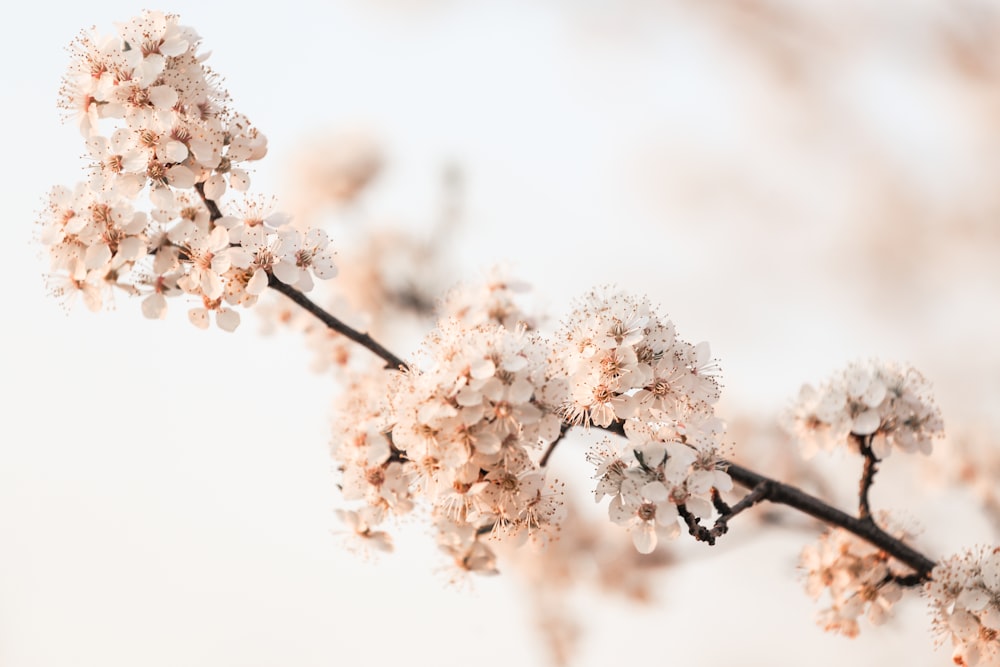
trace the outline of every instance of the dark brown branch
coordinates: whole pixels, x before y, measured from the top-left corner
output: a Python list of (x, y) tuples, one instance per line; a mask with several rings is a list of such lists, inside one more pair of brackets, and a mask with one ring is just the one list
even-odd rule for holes
[(689, 534), (697, 540), (706, 542), (710, 545), (714, 545), (716, 539), (712, 532), (700, 523), (700, 519), (692, 514), (683, 503), (677, 505), (677, 509), (678, 513), (684, 521), (688, 529)]
[(891, 573), (887, 576), (887, 580), (892, 581), (904, 587), (910, 587), (922, 584), (924, 580), (919, 574), (900, 575), (895, 573)]
[(711, 490), (711, 500), (716, 511), (721, 515), (729, 514), (732, 510), (732, 509), (721, 496), (718, 490), (713, 487)]
[[(842, 528), (874, 545), (914, 570), (912, 586), (927, 580), (935, 564), (931, 559), (881, 529), (870, 518), (866, 520), (852, 516), (797, 488), (777, 481), (735, 463), (722, 461), (733, 481), (748, 489), (753, 490), (766, 483), (766, 490), (756, 502), (767, 501), (792, 507), (828, 525)], [(614, 422), (603, 430), (625, 436), (622, 422)]]
[(323, 322), (327, 327), (336, 332), (359, 344), (378, 356), (386, 362), (386, 368), (400, 370), (408, 367), (405, 361), (395, 355), (376, 341), (366, 333), (362, 333), (352, 328), (317, 305), (297, 289), (282, 282), (269, 273), (268, 278), (268, 286), (283, 294)]
[[(770, 482), (765, 481), (756, 486), (738, 502), (730, 508), (720, 499), (721, 506), (725, 507), (725, 511), (721, 511), (711, 530), (701, 524), (700, 519), (691, 514), (684, 504), (677, 505), (678, 513), (685, 522), (689, 532), (696, 540), (706, 542), (710, 545), (714, 545), (717, 539), (728, 532), (728, 524), (731, 519), (746, 510), (767, 499), (770, 489)], [(717, 496), (717, 491), (713, 489), (713, 498)], [(717, 512), (720, 505), (716, 505)]]
[(717, 537), (725, 534), (728, 530), (728, 522), (734, 517), (746, 510), (768, 499), (770, 493), (771, 481), (763, 481), (742, 498), (726, 512), (721, 514), (716, 521), (712, 533)]
[(747, 488), (754, 488), (764, 482), (770, 483), (770, 487), (766, 495), (766, 500), (791, 507), (817, 519), (826, 524), (842, 528), (867, 541), (914, 570), (915, 584), (927, 580), (936, 563), (902, 541), (885, 532), (871, 520), (863, 520), (849, 515), (831, 506), (819, 499), (797, 488), (777, 481), (733, 463), (728, 463), (727, 472), (735, 482)]
[(560, 433), (556, 439), (552, 441), (541, 458), (539, 464), (540, 467), (545, 467), (547, 464), (550, 457), (554, 451), (557, 445), (563, 438), (570, 428), (570, 425), (564, 422), (561, 428)]
[(859, 447), (860, 452), (865, 459), (862, 475), (859, 484), (859, 518), (868, 521), (872, 521), (869, 499), (869, 495), (880, 460), (876, 457), (871, 448), (872, 436), (858, 436), (852, 435)]

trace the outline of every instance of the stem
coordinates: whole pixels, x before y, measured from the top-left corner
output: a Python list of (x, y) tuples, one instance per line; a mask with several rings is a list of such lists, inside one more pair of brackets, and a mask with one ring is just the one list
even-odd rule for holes
[(859, 484), (859, 517), (863, 520), (872, 521), (869, 499), (869, 493), (873, 484), (874, 476), (878, 470), (879, 459), (874, 454), (871, 447), (872, 435), (866, 436), (851, 436), (856, 439), (859, 449), (865, 460), (862, 475)]
[(721, 515), (725, 515), (731, 513), (732, 509), (721, 496), (718, 490), (713, 487), (711, 490), (711, 500), (716, 511)]
[(771, 481), (763, 481), (758, 484), (728, 511), (720, 516), (717, 520), (713, 532), (719, 531), (719, 535), (724, 534), (728, 529), (728, 521), (732, 518), (746, 510), (768, 499), (771, 492)]
[(700, 519), (692, 514), (683, 503), (677, 505), (677, 512), (684, 521), (690, 535), (698, 541), (704, 541), (711, 545), (715, 545), (715, 537), (710, 530), (700, 524)]
[[(697, 540), (706, 542), (710, 545), (714, 545), (717, 539), (728, 532), (728, 522), (735, 516), (767, 499), (770, 492), (770, 482), (764, 481), (756, 486), (735, 505), (730, 508), (721, 501), (716, 507), (720, 514), (712, 528), (708, 529), (700, 523), (700, 519), (691, 514), (684, 504), (677, 505), (678, 512), (688, 527), (689, 534)], [(713, 498), (717, 495), (717, 491), (713, 490)]]
[(550, 457), (554, 451), (556, 446), (563, 438), (570, 428), (570, 425), (564, 422), (561, 428), (560, 433), (556, 439), (551, 442), (539, 462), (539, 467), (545, 467), (547, 464)]
[(354, 329), (318, 306), (296, 288), (283, 283), (272, 275), (268, 274), (268, 286), (283, 294), (323, 322), (327, 327), (359, 344), (378, 356), (386, 362), (386, 368), (400, 370), (408, 367), (405, 361), (395, 355), (372, 338), (366, 333), (362, 333)]

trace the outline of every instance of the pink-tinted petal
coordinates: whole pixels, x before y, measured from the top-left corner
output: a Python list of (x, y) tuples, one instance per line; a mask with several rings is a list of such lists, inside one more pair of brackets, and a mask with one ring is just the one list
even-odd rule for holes
[(165, 149), (165, 157), (170, 162), (182, 162), (188, 157), (188, 150), (184, 143), (174, 140), (171, 141), (167, 142)]
[(319, 278), (325, 280), (330, 279), (336, 276), (338, 271), (334, 263), (332, 255), (322, 253), (314, 257), (312, 264), (312, 268), (315, 275)]
[(88, 247), (84, 259), (86, 269), (91, 270), (103, 267), (111, 260), (112, 254), (109, 247), (105, 242)]
[(633, 543), (637, 551), (642, 554), (648, 554), (654, 552), (657, 542), (657, 537), (655, 528), (650, 522), (642, 521), (631, 527), (630, 531)]
[(262, 269), (257, 268), (252, 277), (248, 282), (246, 289), (247, 293), (256, 296), (264, 292), (268, 285), (268, 277), (266, 272)]
[(167, 169), (167, 178), (171, 185), (180, 189), (188, 189), (194, 187), (196, 180), (195, 172), (183, 165), (176, 165)]
[(173, 87), (166, 85), (153, 86), (149, 90), (149, 98), (151, 103), (156, 107), (162, 109), (169, 109), (175, 106), (178, 101), (178, 93)]
[(860, 435), (869, 435), (875, 432), (879, 427), (881, 423), (881, 418), (877, 410), (869, 409), (854, 418), (851, 428), (851, 432)]
[(165, 297), (160, 293), (153, 293), (146, 297), (142, 302), (141, 307), (143, 315), (150, 319), (165, 319), (167, 311), (167, 302)]
[(226, 308), (220, 308), (216, 314), (216, 322), (221, 329), (228, 332), (232, 332), (237, 328), (240, 323), (240, 316), (238, 312), (232, 309)]
[[(226, 192), (226, 185), (225, 178), (219, 174), (213, 174), (210, 178), (205, 181), (204, 188), (204, 192), (207, 199), (218, 202)], [(233, 225), (225, 225), (227, 228)]]
[(282, 282), (288, 285), (295, 285), (300, 276), (300, 269), (293, 264), (284, 260), (282, 260), (273, 266), (273, 274)]
[(189, 310), (188, 315), (190, 322), (200, 329), (207, 329), (209, 326), (209, 319), (207, 310), (204, 308), (196, 308)]
[(248, 173), (241, 169), (233, 169), (230, 174), (230, 187), (237, 191), (243, 192), (247, 191), (250, 185), (250, 179)]

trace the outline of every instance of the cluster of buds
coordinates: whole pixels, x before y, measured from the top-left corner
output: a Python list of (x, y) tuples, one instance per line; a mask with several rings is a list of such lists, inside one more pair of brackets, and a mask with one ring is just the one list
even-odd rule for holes
[(931, 399), (930, 386), (923, 376), (912, 368), (882, 361), (856, 362), (817, 389), (810, 385), (803, 386), (796, 402), (783, 418), (784, 425), (801, 441), (805, 456), (812, 456), (817, 450), (846, 446), (857, 451), (861, 439), (870, 438), (871, 451), (879, 460), (887, 457), (894, 448), (907, 452), (931, 453), (933, 439), (943, 435), (943, 422), (939, 410)]
[(61, 92), (61, 106), (76, 119), (92, 160), (92, 177), (72, 188), (54, 187), (40, 221), (40, 241), (49, 249), (51, 279), (56, 293), (70, 298), (81, 293), (89, 309), (99, 310), (115, 288), (144, 298), (142, 309), (147, 318), (165, 317), (167, 297), (188, 293), (202, 302), (189, 312), (192, 323), (204, 327), (213, 311), (221, 329), (233, 330), (240, 317), (229, 305), (251, 306), (272, 277), (305, 290), (312, 286), (310, 273), (326, 279), (335, 273), (326, 235), (317, 229), (303, 235), (285, 226), (282, 216), (260, 216), (258, 203), (250, 200), (233, 205), (229, 216), (220, 203), (228, 189), (243, 193), (250, 185), (245, 164), (264, 157), (268, 142), (244, 117), (227, 107), (228, 98), (198, 52), (200, 39), (193, 29), (179, 25), (175, 16), (148, 11), (126, 23), (110, 36), (84, 33), (73, 45), (73, 58)]

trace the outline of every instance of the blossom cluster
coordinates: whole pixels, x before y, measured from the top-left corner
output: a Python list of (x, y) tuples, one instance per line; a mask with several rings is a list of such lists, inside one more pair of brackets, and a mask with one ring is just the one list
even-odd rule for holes
[(542, 446), (556, 440), (561, 434), (561, 421), (545, 398), (553, 391), (547, 363), (548, 345), (536, 334), (491, 323), (469, 327), (454, 319), (445, 319), (425, 341), (421, 357), (409, 371), (394, 373), (376, 389), (351, 391), (350, 417), (335, 429), (333, 453), (343, 471), (345, 498), (361, 500), (381, 510), (375, 518), (408, 512), (415, 497), (429, 503), (441, 545), (464, 570), (485, 571), (493, 570), (495, 559), (480, 537), (519, 541), (529, 537), (543, 540), (555, 532), (563, 513), (559, 485), (550, 481), (539, 464)]
[(625, 426), (627, 442), (616, 446), (606, 443), (591, 450), (586, 458), (595, 466), (595, 477), (598, 481), (594, 500), (601, 501), (605, 496), (612, 497), (608, 508), (610, 520), (628, 530), (635, 547), (640, 553), (652, 553), (660, 538), (675, 538), (680, 532), (679, 520), (682, 512), (688, 512), (698, 519), (709, 520), (713, 514), (712, 492), (729, 492), (733, 487), (732, 480), (722, 467), (719, 437), (724, 429), (721, 421), (704, 413), (694, 413), (696, 420), (683, 423), (626, 421)]
[(1000, 665), (1000, 546), (974, 548), (938, 562), (924, 590), (932, 605), (935, 628), (942, 638), (950, 638), (955, 650), (954, 661), (960, 665)]
[(450, 290), (440, 305), (440, 309), (444, 316), (454, 318), (470, 326), (493, 322), (509, 329), (520, 327), (532, 330), (537, 327), (536, 319), (525, 312), (518, 302), (518, 297), (531, 289), (528, 284), (510, 277), (505, 268), (497, 266), (490, 270), (486, 280), (479, 283), (458, 285)]
[(697, 412), (709, 412), (721, 393), (717, 378), (718, 368), (711, 358), (707, 342), (694, 346), (675, 337), (673, 322), (655, 315), (648, 301), (610, 290), (600, 290), (591, 293), (578, 305), (558, 335), (553, 361), (568, 380), (569, 391), (561, 407), (569, 423), (606, 427), (616, 420), (631, 418), (660, 420), (678, 418)]
[(61, 105), (77, 122), (91, 158), (91, 178), (72, 187), (54, 187), (40, 219), (40, 241), (48, 248), (54, 293), (71, 297), (81, 293), (88, 308), (98, 311), (115, 288), (144, 298), (142, 309), (147, 318), (165, 317), (167, 297), (188, 293), (202, 302), (189, 313), (191, 321), (204, 328), (212, 311), (221, 329), (233, 330), (240, 317), (229, 305), (251, 306), (272, 277), (306, 291), (312, 286), (312, 275), (326, 279), (335, 274), (328, 238), (320, 229), (303, 234), (287, 225), (283, 216), (264, 213), (261, 201), (245, 197), (226, 208), (220, 202), (229, 189), (243, 194), (250, 185), (246, 165), (265, 156), (267, 140), (244, 116), (229, 109), (227, 96), (199, 53), (200, 39), (193, 29), (179, 25), (176, 16), (149, 11), (121, 25), (113, 36), (85, 33), (73, 45), (73, 57), (61, 91)]
[(351, 526), (361, 545), (372, 544), (382, 550), (390, 550), (392, 543), (391, 536), (384, 531), (372, 530), (391, 514), (404, 515), (414, 508), (413, 498), (398, 451), (391, 443), (387, 418), (386, 388), (390, 379), (390, 371), (382, 370), (376, 373), (359, 374), (350, 381), (338, 398), (335, 406), (331, 454), (343, 473), (340, 486), (344, 499), (350, 501), (363, 501), (358, 510), (341, 510), (341, 518)]
[[(901, 599), (904, 590), (895, 577), (909, 572), (906, 568), (893, 560), (883, 551), (843, 529), (837, 528), (824, 533), (817, 544), (807, 545), (802, 552), (799, 564), (806, 574), (805, 584), (807, 593), (815, 600), (827, 593), (831, 604), (818, 615), (817, 622), (826, 630), (853, 637), (859, 634), (859, 617), (866, 616), (875, 626), (883, 623), (890, 617), (892, 606)], [(900, 528), (897, 532), (901, 538), (909, 536)], [(884, 522), (890, 520), (884, 514), (880, 519)]]
[(931, 399), (930, 385), (920, 373), (911, 367), (880, 361), (856, 362), (819, 387), (803, 386), (796, 402), (783, 417), (784, 425), (799, 438), (806, 456), (811, 456), (819, 450), (845, 446), (857, 451), (863, 438), (867, 439), (876, 458), (883, 459), (896, 449), (906, 452), (930, 453), (934, 439), (943, 435), (943, 423), (940, 412)]
[(588, 295), (576, 308), (558, 335), (552, 365), (567, 380), (560, 404), (566, 422), (605, 427), (621, 422), (628, 441), (623, 447), (602, 446), (590, 452), (588, 459), (596, 466), (596, 500), (610, 496), (609, 513), (611, 520), (627, 529), (638, 552), (652, 553), (659, 538), (678, 535), (680, 513), (689, 512), (700, 520), (713, 516), (712, 492), (731, 490), (732, 481), (722, 468), (721, 441), (725, 425), (714, 416), (714, 404), (719, 398), (718, 370), (705, 343), (695, 346), (676, 337), (673, 322), (656, 314), (647, 301), (609, 290), (598, 290)]

